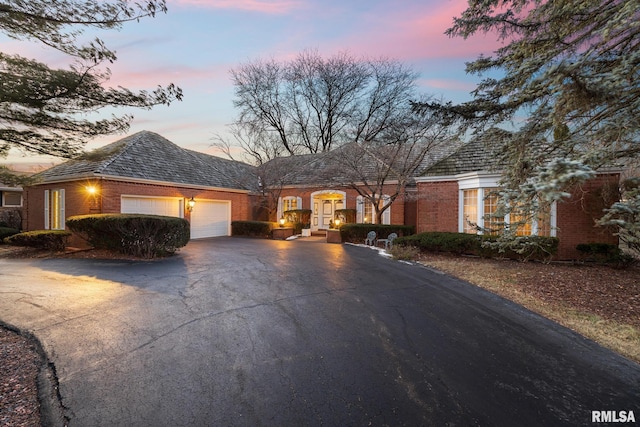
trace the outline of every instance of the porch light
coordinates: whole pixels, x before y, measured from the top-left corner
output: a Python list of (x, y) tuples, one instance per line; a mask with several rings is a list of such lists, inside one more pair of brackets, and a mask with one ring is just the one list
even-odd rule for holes
[(191, 197), (187, 202), (187, 211), (191, 213), (194, 207), (196, 202), (195, 201), (193, 197)]
[(285, 218), (284, 217), (280, 217), (282, 218), (279, 221), (280, 227), (284, 227), (285, 222)]
[(335, 227), (338, 228), (340, 225), (341, 221), (338, 219), (337, 218), (334, 222)]
[(85, 189), (89, 195), (94, 195), (97, 193), (97, 189), (96, 187), (92, 185), (87, 185), (89, 186), (85, 186)]

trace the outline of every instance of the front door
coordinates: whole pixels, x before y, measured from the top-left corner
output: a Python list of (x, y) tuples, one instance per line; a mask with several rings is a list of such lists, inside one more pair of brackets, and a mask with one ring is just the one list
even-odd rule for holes
[(321, 229), (329, 229), (331, 223), (334, 219), (335, 211), (344, 208), (344, 202), (342, 198), (322, 198), (316, 197), (314, 201), (312, 216), (312, 229), (316, 230)]

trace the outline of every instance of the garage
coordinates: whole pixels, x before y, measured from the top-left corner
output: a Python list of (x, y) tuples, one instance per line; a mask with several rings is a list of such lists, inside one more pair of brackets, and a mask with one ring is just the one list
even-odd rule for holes
[(222, 201), (197, 199), (191, 215), (191, 238), (202, 238), (220, 236), (226, 236), (230, 235), (231, 201)]
[(183, 202), (182, 198), (149, 197), (139, 196), (123, 196), (121, 198), (121, 213), (132, 213), (143, 214), (160, 215), (178, 217), (183, 217), (182, 213), (183, 211), (182, 206)]

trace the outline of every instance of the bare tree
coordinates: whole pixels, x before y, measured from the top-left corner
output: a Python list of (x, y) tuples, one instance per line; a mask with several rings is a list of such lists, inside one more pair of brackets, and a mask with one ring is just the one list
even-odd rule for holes
[(451, 148), (452, 144), (458, 144), (449, 135), (449, 128), (441, 123), (437, 115), (432, 113), (415, 113), (408, 104), (403, 114), (388, 122), (385, 130), (375, 139), (351, 143), (331, 152), (332, 167), (327, 170), (326, 178), (335, 182), (353, 189), (372, 205), (376, 218), (376, 223), (382, 223), (382, 215), (397, 198), (405, 195), (405, 189), (419, 171), (432, 163)]
[(415, 84), (418, 75), (400, 63), (384, 59), (373, 60), (357, 59), (345, 52), (323, 60), (316, 51), (304, 51), (292, 62), (258, 61), (242, 65), (231, 72), (236, 97), (234, 104), (240, 111), (232, 129), (234, 137), (253, 159), (269, 159), (283, 152), (289, 155), (324, 152), (351, 142), (372, 141), (389, 128), (397, 119), (411, 99), (416, 97)]

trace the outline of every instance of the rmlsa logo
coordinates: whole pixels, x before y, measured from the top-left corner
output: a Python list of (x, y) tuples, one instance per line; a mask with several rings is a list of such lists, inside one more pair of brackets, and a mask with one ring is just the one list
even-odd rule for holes
[(635, 417), (634, 412), (630, 410), (631, 411), (592, 411), (592, 422), (609, 423), (626, 423), (631, 422), (635, 423)]

